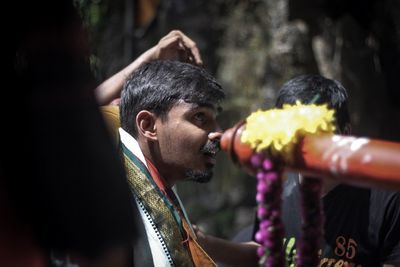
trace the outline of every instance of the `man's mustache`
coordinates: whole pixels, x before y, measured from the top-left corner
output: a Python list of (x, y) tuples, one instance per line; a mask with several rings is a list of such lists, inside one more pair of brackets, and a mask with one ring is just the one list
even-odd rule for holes
[(202, 153), (213, 154), (215, 154), (219, 152), (220, 150), (220, 145), (218, 140), (212, 140), (214, 141), (209, 141), (205, 144), (201, 150)]

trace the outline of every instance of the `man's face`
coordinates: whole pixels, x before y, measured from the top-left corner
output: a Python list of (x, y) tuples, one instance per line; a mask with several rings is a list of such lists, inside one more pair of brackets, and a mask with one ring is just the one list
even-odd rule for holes
[(174, 183), (179, 180), (193, 180), (199, 182), (208, 182), (212, 176), (212, 169), (215, 164), (215, 156), (218, 151), (218, 144), (220, 136), (220, 129), (216, 120), (217, 110), (212, 107), (199, 106), (195, 104), (191, 104), (181, 101), (175, 104), (164, 119), (157, 118), (156, 122), (160, 159), (157, 163), (158, 172), (170, 183)]

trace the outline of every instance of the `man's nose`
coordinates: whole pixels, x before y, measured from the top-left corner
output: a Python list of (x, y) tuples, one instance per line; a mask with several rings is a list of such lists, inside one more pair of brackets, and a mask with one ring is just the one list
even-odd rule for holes
[(208, 135), (208, 139), (212, 141), (219, 141), (221, 139), (222, 135), (222, 131), (213, 131), (215, 132), (210, 132)]

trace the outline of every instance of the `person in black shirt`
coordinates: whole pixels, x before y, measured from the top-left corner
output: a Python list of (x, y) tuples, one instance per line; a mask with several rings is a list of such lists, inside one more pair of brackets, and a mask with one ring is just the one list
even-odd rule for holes
[[(319, 249), (320, 261), (319, 266), (400, 266), (400, 191), (391, 191), (375, 188), (364, 188), (341, 184), (335, 181), (325, 180), (322, 187), (322, 204), (324, 215), (324, 233), (321, 245)], [(309, 103), (320, 104), (327, 103), (329, 107), (335, 110), (338, 134), (349, 134), (351, 130), (347, 104), (348, 98), (345, 88), (337, 81), (325, 78), (319, 75), (302, 75), (294, 78), (283, 85), (277, 98), (276, 107), (280, 108), (285, 104), (293, 104), (298, 100), (305, 104)], [(284, 250), (289, 264), (295, 264), (296, 252), (296, 241), (300, 239), (301, 229), (300, 190), (301, 184), (304, 179), (301, 174), (287, 173), (283, 191), (282, 216), (285, 228)], [(254, 240), (254, 236), (258, 229), (258, 223), (257, 218), (254, 226), (245, 228), (235, 236), (234, 241), (242, 241)]]

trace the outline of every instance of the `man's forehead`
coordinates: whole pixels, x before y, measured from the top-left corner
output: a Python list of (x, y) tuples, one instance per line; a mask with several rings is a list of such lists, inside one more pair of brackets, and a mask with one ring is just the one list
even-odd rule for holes
[(194, 110), (204, 108), (210, 109), (214, 112), (219, 113), (222, 111), (222, 107), (220, 105), (213, 103), (207, 102), (209, 103), (193, 103), (187, 102), (183, 100), (179, 100), (174, 106), (178, 107), (178, 106), (184, 109), (190, 110)]

